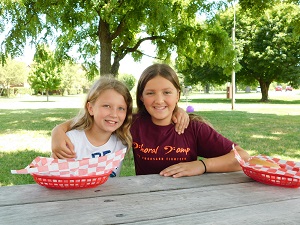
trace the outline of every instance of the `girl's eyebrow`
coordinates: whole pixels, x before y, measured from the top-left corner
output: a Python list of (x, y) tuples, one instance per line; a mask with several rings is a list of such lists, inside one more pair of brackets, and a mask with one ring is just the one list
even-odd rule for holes
[[(161, 90), (173, 89), (177, 89), (174, 87), (168, 87), (160, 89)], [(143, 89), (148, 91), (151, 90), (149, 91), (156, 90), (155, 88), (149, 88), (147, 89), (145, 88)]]

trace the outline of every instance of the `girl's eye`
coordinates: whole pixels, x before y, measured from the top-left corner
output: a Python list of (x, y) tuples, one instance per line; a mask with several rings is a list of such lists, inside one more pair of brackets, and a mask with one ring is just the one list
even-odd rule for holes
[(172, 92), (170, 91), (165, 91), (165, 94), (168, 95), (172, 94)]
[(125, 111), (126, 109), (123, 107), (119, 107), (120, 112), (121, 111)]
[(103, 105), (104, 108), (109, 108), (111, 106), (109, 105)]
[(146, 92), (146, 95), (153, 95), (155, 93), (153, 92)]

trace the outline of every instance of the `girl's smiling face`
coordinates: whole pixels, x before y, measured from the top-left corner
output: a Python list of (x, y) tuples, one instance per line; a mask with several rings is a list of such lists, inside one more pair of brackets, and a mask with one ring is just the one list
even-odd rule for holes
[(171, 118), (174, 110), (179, 100), (179, 92), (173, 84), (168, 80), (158, 75), (152, 79), (147, 82), (144, 89), (142, 93), (141, 100), (143, 102), (146, 109), (151, 116), (153, 123), (157, 125), (164, 126), (171, 124)]
[(94, 117), (94, 121), (92, 129), (96, 130), (99, 132), (107, 132), (111, 133), (118, 129), (123, 123), (126, 117), (127, 109), (127, 105), (125, 101), (123, 96), (114, 90), (113, 89), (109, 89), (102, 92), (99, 96), (94, 103), (87, 102), (87, 108), (90, 114), (90, 115)]

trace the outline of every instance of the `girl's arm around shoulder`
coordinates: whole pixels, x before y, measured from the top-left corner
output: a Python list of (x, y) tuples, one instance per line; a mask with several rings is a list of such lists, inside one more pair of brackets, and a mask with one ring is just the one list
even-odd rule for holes
[(175, 112), (174, 110), (172, 118), (173, 123), (175, 123), (175, 129), (178, 134), (183, 134), (185, 129), (188, 127), (190, 120), (189, 115), (186, 111), (179, 107), (178, 108)]
[(52, 157), (55, 158), (61, 158), (59, 159), (68, 158), (75, 158), (76, 154), (74, 150), (74, 146), (69, 138), (66, 134), (66, 133), (70, 128), (71, 121), (67, 121), (63, 123), (58, 125), (54, 128), (53, 129), (51, 135), (51, 139)]

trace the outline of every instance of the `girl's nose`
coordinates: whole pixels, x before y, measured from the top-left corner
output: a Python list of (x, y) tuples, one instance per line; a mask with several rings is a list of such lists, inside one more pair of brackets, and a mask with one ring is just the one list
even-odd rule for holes
[(159, 94), (158, 94), (155, 99), (156, 104), (157, 103), (161, 103), (165, 101), (164, 100), (163, 95)]
[(117, 117), (117, 108), (111, 108), (110, 115), (114, 117)]

